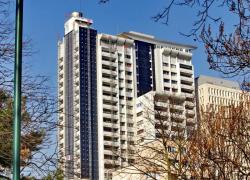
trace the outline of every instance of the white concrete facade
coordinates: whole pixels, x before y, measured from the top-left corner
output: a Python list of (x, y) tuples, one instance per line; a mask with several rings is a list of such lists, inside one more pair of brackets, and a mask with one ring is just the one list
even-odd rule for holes
[[(140, 142), (143, 137), (147, 143), (147, 141), (153, 141), (157, 134), (156, 125), (157, 127), (157, 114), (161, 116), (161, 118), (165, 117), (166, 123), (166, 130), (170, 136), (170, 134), (174, 135), (176, 130), (180, 128), (185, 132), (184, 135), (186, 137), (193, 131), (196, 126), (196, 113), (194, 73), (194, 68), (192, 64), (192, 50), (196, 48), (188, 45), (184, 45), (163, 41), (158, 40), (151, 36), (142, 36), (144, 35), (131, 32), (127, 33), (130, 38), (154, 44), (154, 72), (153, 77), (155, 84), (154, 90), (151, 91), (137, 98), (137, 116), (136, 120), (137, 124), (137, 135)], [(159, 96), (163, 97), (164, 101), (160, 100)]]
[(99, 159), (100, 179), (109, 179), (114, 168), (118, 168), (124, 166), (126, 166), (128, 161), (133, 161), (129, 154), (135, 140), (134, 134), (135, 134), (134, 114), (135, 106), (135, 96), (134, 59), (134, 46), (133, 41), (120, 37), (104, 34), (99, 34), (97, 39), (97, 69), (98, 103), (99, 147)]

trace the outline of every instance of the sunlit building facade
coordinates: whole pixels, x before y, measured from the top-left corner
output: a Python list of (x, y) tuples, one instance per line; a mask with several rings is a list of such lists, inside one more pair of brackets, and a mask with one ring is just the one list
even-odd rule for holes
[(239, 104), (243, 99), (244, 98), (243, 93), (243, 92), (240, 88), (239, 83), (238, 83), (234, 81), (226, 80), (221, 78), (217, 78), (208, 76), (201, 75), (195, 79), (196, 85), (197, 103), (199, 104), (198, 108), (203, 111), (218, 110), (219, 107)]
[[(65, 33), (63, 39), (58, 42), (58, 105), (60, 112), (58, 116), (59, 127), (58, 130), (58, 142), (60, 161), (60, 167), (65, 171), (65, 179), (87, 179), (96, 180), (111, 179), (113, 171), (126, 166), (134, 162), (133, 156), (135, 144), (138, 140), (138, 126), (140, 119), (140, 99), (148, 94), (152, 94), (154, 98), (160, 94), (176, 97), (179, 104), (174, 107), (178, 112), (178, 124), (184, 129), (185, 135), (189, 126), (194, 126), (196, 116), (194, 98), (194, 83), (192, 59), (192, 51), (196, 47), (158, 40), (152, 36), (134, 32), (123, 33), (115, 36), (97, 32), (92, 26), (92, 20), (83, 17), (82, 13), (74, 12), (65, 24)], [(168, 100), (162, 104), (171, 104)], [(174, 109), (168, 108), (168, 113)], [(153, 119), (157, 118), (154, 114)]]

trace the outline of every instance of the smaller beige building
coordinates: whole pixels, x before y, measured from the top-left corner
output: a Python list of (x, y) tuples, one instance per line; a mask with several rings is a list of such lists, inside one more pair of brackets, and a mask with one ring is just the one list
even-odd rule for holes
[(224, 80), (226, 79), (216, 78), (202, 75), (195, 79), (196, 85), (197, 104), (199, 104), (199, 106), (200, 110), (207, 111), (214, 110), (218, 110), (219, 107), (233, 105), (238, 105), (247, 96), (243, 96), (243, 93), (238, 83), (234, 81)]
[[(155, 179), (159, 180), (174, 179), (178, 179), (176, 174), (180, 174), (183, 178), (183, 176), (190, 177), (186, 167), (178, 166), (178, 163), (172, 163), (177, 162), (181, 158), (183, 161), (185, 157), (178, 147), (175, 141), (168, 141), (166, 145), (160, 141), (156, 140), (147, 143), (141, 144), (137, 146), (137, 151), (134, 156), (135, 156), (136, 162), (128, 166), (113, 172), (112, 176), (112, 180), (148, 180)], [(186, 145), (183, 143), (182, 149)]]

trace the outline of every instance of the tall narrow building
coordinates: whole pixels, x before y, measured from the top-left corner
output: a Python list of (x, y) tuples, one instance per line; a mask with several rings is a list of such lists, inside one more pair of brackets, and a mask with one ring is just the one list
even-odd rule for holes
[(74, 12), (69, 20), (65, 24), (65, 34), (63, 40), (58, 43), (58, 57), (59, 75), (58, 79), (59, 99), (59, 107), (62, 113), (60, 113), (59, 118), (60, 127), (59, 132), (59, 146), (60, 156), (63, 163), (66, 179), (73, 179), (74, 177), (86, 179), (99, 179), (98, 156), (98, 133), (97, 110), (97, 86), (96, 63), (96, 47), (97, 31), (91, 28), (92, 21), (82, 17), (81, 13)]
[(121, 37), (104, 34), (99, 34), (97, 39), (97, 77), (98, 75), (97, 84), (98, 111), (99, 141), (100, 179), (111, 179), (112, 170), (126, 166), (130, 161), (130, 164), (133, 160), (130, 156), (135, 140), (134, 134), (135, 128), (134, 120), (135, 106), (135, 77), (134, 71), (135, 67), (134, 60), (134, 46), (133, 41)]
[(66, 179), (80, 178), (83, 179), (107, 179), (111, 178), (111, 171), (125, 165), (133, 160), (130, 156), (134, 142), (135, 81), (134, 48), (133, 40), (126, 39), (121, 37), (104, 34), (97, 34), (96, 30), (91, 28), (92, 21), (82, 17), (82, 14), (75, 12), (65, 24), (65, 35), (63, 39), (58, 45), (58, 80), (59, 108), (63, 111), (59, 116), (60, 127), (59, 130), (59, 148), (60, 156), (63, 161), (62, 165), (66, 175)]

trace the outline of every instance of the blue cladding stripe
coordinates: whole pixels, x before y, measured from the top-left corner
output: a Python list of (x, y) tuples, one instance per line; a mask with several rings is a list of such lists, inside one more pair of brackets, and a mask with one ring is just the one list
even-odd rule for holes
[(96, 180), (99, 179), (98, 170), (98, 132), (97, 113), (97, 81), (96, 62), (96, 41), (97, 31), (95, 30), (90, 30), (90, 44), (91, 50), (90, 48), (91, 66), (91, 79), (92, 85), (91, 98), (92, 102), (91, 115), (92, 120), (91, 122), (92, 124), (91, 125), (92, 149), (92, 179)]
[[(152, 44), (140, 41), (135, 41), (136, 49), (137, 49), (136, 54), (136, 59), (137, 69), (136, 67), (137, 73), (137, 80), (138, 84), (137, 86), (138, 90), (137, 95), (140, 96), (152, 90), (152, 84), (154, 87), (154, 84), (152, 78), (153, 73), (152, 72), (153, 69), (152, 66), (154, 59), (153, 55), (154, 45)], [(151, 60), (152, 62), (149, 61)], [(152, 67), (152, 71), (151, 69)]]
[(81, 142), (81, 178), (88, 178), (93, 180), (97, 180), (99, 176), (98, 175), (98, 145), (97, 132), (98, 134), (97, 127), (97, 99), (96, 101), (97, 93), (96, 70), (96, 40), (97, 32), (96, 30), (80, 27), (79, 32), (80, 39), (79, 44), (80, 42), (80, 76), (80, 103), (81, 105), (80, 110), (81, 114), (80, 121), (81, 130), (80, 134)]

